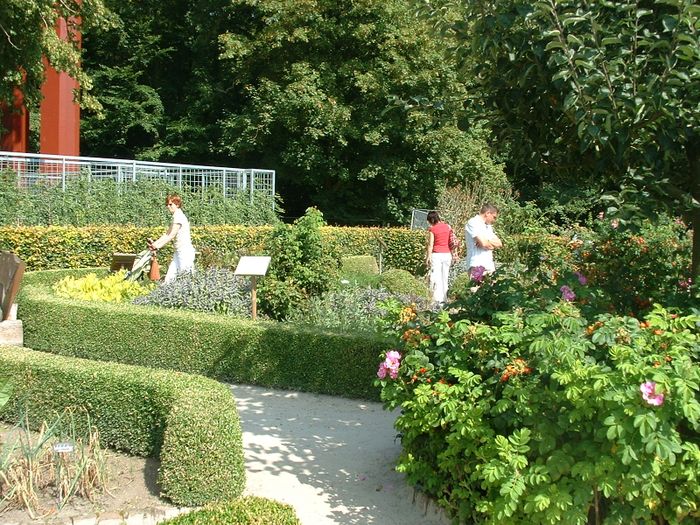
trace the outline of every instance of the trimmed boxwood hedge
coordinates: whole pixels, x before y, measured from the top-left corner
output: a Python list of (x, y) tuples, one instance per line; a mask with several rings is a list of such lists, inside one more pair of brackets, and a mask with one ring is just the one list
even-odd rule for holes
[[(157, 238), (167, 225), (160, 228), (111, 225), (80, 227), (0, 227), (0, 250), (8, 250), (18, 255), (27, 265), (28, 270), (37, 270), (109, 266), (113, 252), (127, 252), (138, 253), (146, 248), (146, 238)], [(321, 227), (321, 235), (329, 250), (340, 255), (378, 255), (381, 249), (384, 267), (406, 269), (413, 273), (424, 270), (425, 231), (396, 228), (329, 227)], [(246, 227), (241, 226), (193, 226), (192, 231), (193, 245), (202, 253), (210, 249), (218, 252), (235, 253), (264, 254), (266, 242), (274, 228), (267, 226)], [(165, 246), (161, 252), (164, 261), (168, 260), (172, 252), (172, 244)]]
[(10, 379), (13, 391), (10, 401), (0, 410), (0, 419), (15, 422), (26, 412), (32, 428), (38, 428), (43, 420), (52, 421), (68, 407), (78, 408), (76, 424), (84, 426), (87, 419), (79, 414), (86, 414), (99, 431), (102, 444), (134, 455), (160, 457), (159, 482), (163, 495), (178, 505), (195, 506), (239, 497), (245, 486), (245, 476), (241, 429), (234, 398), (229, 388), (208, 378), (175, 372), (111, 363), (104, 363), (49, 354), (23, 348), (0, 346), (0, 370)]
[(372, 400), (378, 399), (377, 389), (373, 386), (378, 357), (385, 349), (385, 343), (378, 338), (361, 334), (341, 334), (284, 323), (235, 319), (213, 314), (133, 305), (90, 302), (58, 298), (51, 292), (50, 283), (66, 275), (64, 271), (28, 272), (19, 298), (19, 318), (24, 322), (24, 340), (26, 345), (38, 350), (91, 359), (168, 369), (200, 374), (221, 380)]
[(272, 500), (253, 496), (249, 496), (233, 501), (210, 505), (204, 508), (192, 511), (162, 522), (162, 525), (270, 525), (302, 525), (292, 506)]
[[(163, 228), (110, 225), (82, 227), (0, 227), (0, 250), (8, 250), (18, 255), (27, 265), (27, 270), (38, 270), (109, 266), (113, 252), (139, 252), (145, 249), (147, 237), (155, 238), (163, 232)], [(378, 258), (381, 251), (382, 269), (393, 268), (408, 270), (415, 275), (424, 274), (426, 270), (424, 263), (426, 236), (425, 230), (411, 230), (406, 228), (340, 227), (321, 227), (322, 238), (328, 249), (339, 256), (372, 255)], [(268, 226), (246, 227), (245, 226), (193, 226), (192, 235), (194, 246), (203, 253), (209, 250), (226, 253), (264, 254), (266, 242), (274, 228)], [(505, 246), (495, 254), (497, 261), (504, 262), (538, 260), (540, 256), (566, 256), (567, 238), (539, 234), (535, 235), (501, 235)], [(167, 263), (172, 253), (172, 244), (167, 244), (161, 252), (161, 263)]]

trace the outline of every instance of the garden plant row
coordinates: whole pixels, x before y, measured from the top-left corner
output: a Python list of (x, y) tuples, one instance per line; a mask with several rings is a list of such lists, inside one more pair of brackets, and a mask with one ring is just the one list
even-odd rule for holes
[(32, 271), (26, 274), (19, 301), (21, 317), (25, 326), (25, 344), (33, 349), (99, 361), (110, 361), (203, 375), (221, 380), (306, 391), (354, 398), (377, 399), (379, 394), (372, 384), (376, 359), (385, 347), (382, 339), (365, 334), (343, 334), (269, 321), (254, 321), (196, 312), (134, 305), (91, 302), (58, 298), (49, 286), (67, 275), (81, 275), (91, 270)]
[(11, 380), (12, 398), (0, 411), (3, 420), (16, 422), (25, 414), (30, 427), (38, 429), (44, 421), (52, 421), (67, 408), (75, 408), (89, 417), (75, 417), (76, 425), (87, 425), (87, 420), (99, 431), (101, 442), (109, 447), (138, 456), (160, 458), (158, 481), (163, 495), (177, 505), (196, 506), (213, 501), (233, 499), (241, 494), (245, 486), (245, 474), (240, 423), (233, 396), (225, 385), (204, 377), (163, 370), (60, 356), (25, 348), (1, 347), (0, 352), (0, 370)]

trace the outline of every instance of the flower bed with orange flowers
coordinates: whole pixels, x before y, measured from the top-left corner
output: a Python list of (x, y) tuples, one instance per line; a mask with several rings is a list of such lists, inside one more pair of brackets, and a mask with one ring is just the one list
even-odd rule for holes
[(382, 357), (376, 381), (387, 409), (401, 408), (396, 424), (403, 450), (398, 465), (409, 481), (434, 498), (461, 523), (526, 523), (530, 524), (589, 523), (697, 523), (700, 519), (700, 373), (700, 316), (690, 311), (669, 310), (657, 305), (643, 319), (607, 313), (592, 316), (580, 305), (582, 280), (567, 290), (553, 288), (553, 299), (539, 309), (518, 308), (494, 314), (489, 323), (470, 320), (468, 311), (419, 312), (396, 303), (384, 323), (394, 345)]

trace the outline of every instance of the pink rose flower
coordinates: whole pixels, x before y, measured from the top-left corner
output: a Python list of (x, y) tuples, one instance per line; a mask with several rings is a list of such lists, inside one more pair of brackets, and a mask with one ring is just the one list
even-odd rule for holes
[(640, 389), (643, 399), (649, 404), (653, 406), (661, 406), (664, 401), (664, 394), (656, 392), (656, 383), (651, 381), (646, 382), (641, 384)]
[(377, 372), (377, 376), (381, 379), (385, 378), (388, 372), (390, 378), (395, 379), (398, 377), (398, 372), (400, 365), (401, 354), (396, 350), (392, 350), (388, 352), (387, 351), (385, 359), (379, 366), (379, 368)]

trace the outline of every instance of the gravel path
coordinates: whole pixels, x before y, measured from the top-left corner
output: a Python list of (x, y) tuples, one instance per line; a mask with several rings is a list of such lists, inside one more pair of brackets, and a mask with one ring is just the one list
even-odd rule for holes
[(414, 491), (393, 468), (400, 449), (393, 425), (395, 415), (383, 410), (381, 404), (334, 397), (240, 385), (230, 385), (236, 398), (242, 426), (248, 479), (246, 493), (275, 499), (293, 505), (303, 525), (443, 525), (450, 522), (422, 497), (414, 497)]

